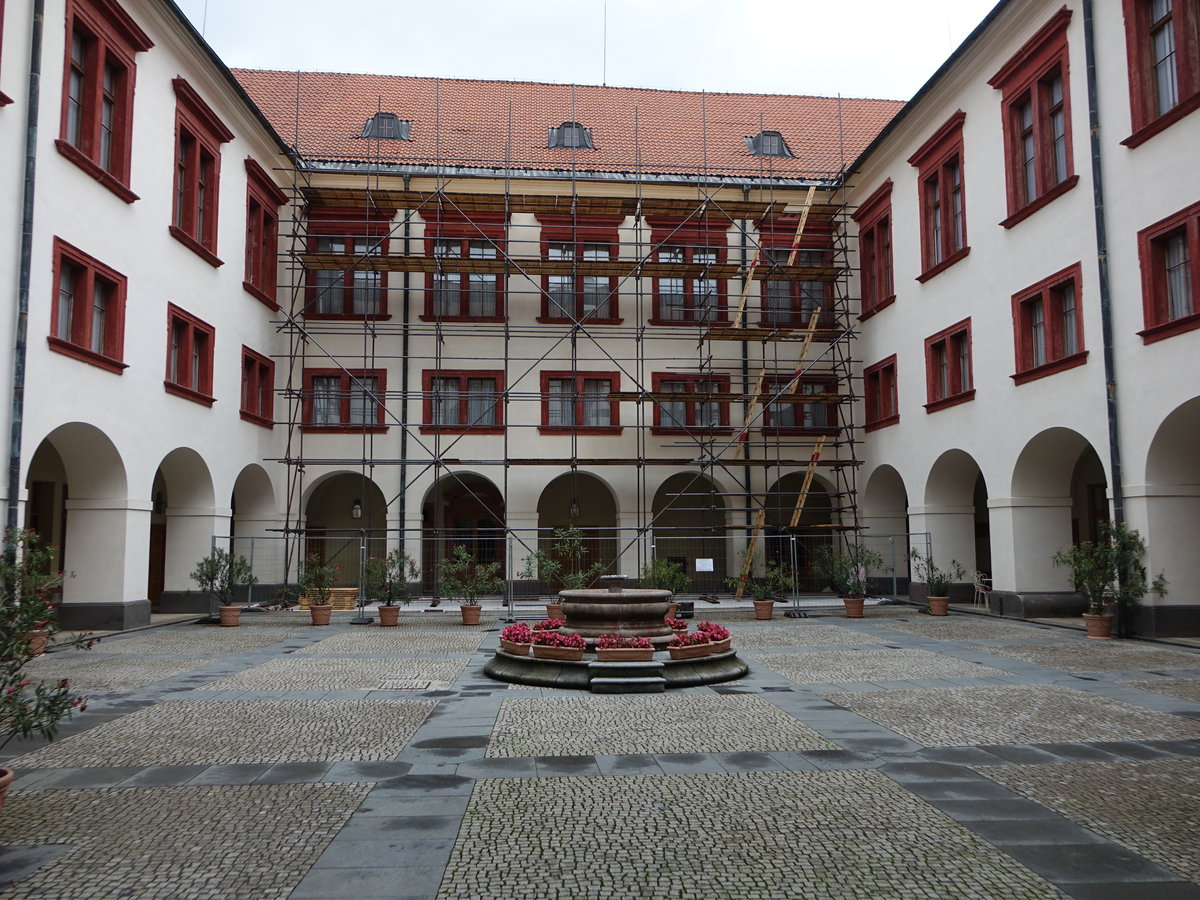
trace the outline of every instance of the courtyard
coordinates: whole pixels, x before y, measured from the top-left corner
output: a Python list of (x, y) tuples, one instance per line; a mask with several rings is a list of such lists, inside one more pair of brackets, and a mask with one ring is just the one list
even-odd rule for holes
[(1200, 898), (1200, 648), (1159, 643), (1090, 641), (1072, 629), (964, 614), (935, 619), (908, 605), (875, 606), (859, 621), (831, 609), (763, 622), (728, 603), (695, 611), (728, 627), (750, 674), (737, 681), (652, 695), (611, 696), (497, 683), (481, 671), (499, 642), (500, 611), (486, 610), (481, 628), (462, 627), (457, 616), (405, 611), (397, 629), (351, 624), (349, 612), (316, 629), (303, 614), (246, 614), (237, 630), (183, 622), (103, 636), (91, 651), (53, 651), (28, 667), (37, 679), (69, 678), (90, 700), (52, 742), (10, 743), (3, 762), (18, 774), (0, 818), (0, 896), (17, 898), (252, 898), (256, 900), (516, 898), (1078, 898)]

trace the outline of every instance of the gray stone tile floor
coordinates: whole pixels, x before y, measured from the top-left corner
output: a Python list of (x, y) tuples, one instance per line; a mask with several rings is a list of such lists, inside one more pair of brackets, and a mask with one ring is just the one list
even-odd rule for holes
[(90, 652), (53, 651), (33, 666), (39, 679), (71, 678), (91, 699), (53, 742), (13, 740), (0, 756), (18, 775), (0, 817), (0, 896), (78, 900), (97, 898), (241, 898), (450, 900), (454, 898), (716, 898), (800, 900), (835, 898), (1075, 898), (1079, 900), (1200, 898), (1200, 650), (1136, 641), (1097, 642), (1065, 629), (960, 614), (934, 619), (906, 606), (871, 607), (860, 621), (831, 608), (797, 619), (754, 620), (750, 610), (697, 604), (696, 617), (726, 623), (751, 672), (734, 682), (652, 695), (603, 695), (493, 683), (482, 673), (503, 623), (493, 610), (478, 629), (461, 626), (457, 614), (403, 614), (400, 629), (351, 625), (349, 613), (318, 629), (294, 614), (247, 616), (236, 630), (184, 623), (107, 637)]

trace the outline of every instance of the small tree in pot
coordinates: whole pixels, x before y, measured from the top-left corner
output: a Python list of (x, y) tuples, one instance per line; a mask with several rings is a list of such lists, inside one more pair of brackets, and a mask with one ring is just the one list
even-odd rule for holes
[(369, 596), (377, 600), (379, 604), (380, 626), (397, 626), (399, 609), (396, 603), (410, 603), (409, 583), (419, 579), (420, 571), (415, 561), (400, 547), (381, 558), (373, 557), (366, 560), (364, 575), (365, 587)]
[(914, 547), (910, 555), (913, 562), (917, 580), (926, 584), (930, 615), (948, 615), (948, 602), (951, 584), (965, 579), (967, 573), (958, 561), (952, 559), (947, 570), (943, 570), (935, 565), (932, 555), (924, 556)]
[(868, 587), (869, 569), (882, 567), (885, 563), (881, 555), (859, 544), (848, 544), (844, 552), (839, 553), (827, 546), (819, 547), (814, 556), (814, 567), (819, 577), (823, 578), (843, 600), (848, 618), (861, 618)]
[[(548, 548), (534, 550), (526, 557), (524, 565), (518, 574), (519, 578), (543, 581), (558, 586), (557, 590), (568, 590), (583, 589), (591, 586), (600, 575), (604, 574), (606, 567), (602, 562), (596, 562), (586, 568), (581, 567), (585, 548), (582, 531), (575, 526), (555, 530), (553, 539)], [(551, 618), (561, 618), (561, 608), (556, 597), (547, 601), (547, 615)]]
[(250, 564), (244, 557), (231, 554), (220, 548), (215, 548), (212, 553), (199, 561), (190, 576), (210, 598), (210, 608), (215, 605), (221, 626), (230, 627), (238, 625), (243, 607), (235, 604), (233, 597), (235, 590), (242, 585), (249, 586), (257, 583), (257, 578), (252, 572)]
[(341, 566), (324, 564), (315, 552), (306, 558), (298, 580), (301, 596), (307, 596), (312, 624), (320, 626), (329, 625), (331, 621), (332, 608), (331, 595)]
[(744, 569), (747, 573), (746, 577), (731, 577), (726, 579), (726, 585), (736, 593), (742, 589), (751, 595), (755, 610), (755, 618), (764, 620), (772, 618), (775, 599), (781, 593), (792, 588), (793, 582), (792, 574), (776, 562), (767, 564), (762, 578), (754, 578), (749, 574), (753, 571), (752, 556), (753, 550), (747, 548), (742, 555)]
[(448, 596), (459, 600), (464, 625), (479, 625), (481, 609), (478, 599), (481, 595), (503, 593), (504, 582), (500, 575), (500, 562), (482, 563), (473, 558), (465, 545), (455, 545), (450, 557), (444, 560), (440, 567), (441, 590)]

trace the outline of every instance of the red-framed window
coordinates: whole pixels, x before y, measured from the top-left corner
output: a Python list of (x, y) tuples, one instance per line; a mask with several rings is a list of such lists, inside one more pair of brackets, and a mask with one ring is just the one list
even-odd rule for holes
[(51, 321), (48, 343), (53, 350), (119, 374), (127, 367), (123, 360), (123, 347), (126, 292), (126, 278), (87, 254), (56, 237), (54, 241), (54, 270), (55, 300), (51, 306)]
[(213, 367), (215, 332), (213, 327), (172, 304), (168, 304), (167, 364), (164, 386), (168, 392), (208, 406), (213, 405)]
[(711, 398), (713, 394), (728, 393), (730, 389), (729, 375), (711, 375), (664, 373), (652, 373), (652, 391), (657, 394), (679, 394), (679, 399), (657, 398), (654, 407), (652, 433), (658, 434), (689, 433), (700, 431), (712, 432), (729, 429), (729, 403)]
[(234, 135), (221, 121), (195, 90), (182, 78), (172, 80), (176, 95), (176, 131), (173, 216), (170, 233), (212, 265), (217, 266), (222, 264), (216, 253), (221, 144), (231, 141)]
[(136, 53), (150, 50), (154, 43), (115, 0), (68, 0), (66, 11), (66, 47), (60, 133), (55, 147), (65, 156), (127, 203), (139, 199), (129, 188)]
[(382, 369), (345, 369), (313, 368), (304, 370), (304, 395), (303, 406), (304, 430), (311, 432), (361, 432), (379, 433), (386, 430), (385, 419), (386, 371)]
[(506, 246), (505, 217), (501, 214), (473, 214), (469, 219), (453, 210), (434, 210), (425, 232), (426, 254), (435, 260), (435, 270), (426, 275), (426, 290), (423, 319), (428, 320), (503, 321), (505, 316), (504, 258)]
[(243, 345), (242, 355), (240, 415), (242, 419), (270, 428), (273, 427), (274, 361)]
[[(322, 259), (307, 270), (305, 315), (312, 319), (380, 319), (388, 317), (387, 297), (388, 273), (375, 264), (388, 253), (391, 216), (389, 211), (321, 208), (310, 210), (308, 217), (308, 248), (311, 253), (320, 254)], [(337, 260), (330, 265), (330, 256)]]
[(538, 322), (565, 322), (580, 321), (589, 324), (619, 324), (618, 279), (612, 272), (612, 265), (619, 257), (619, 227), (623, 220), (621, 216), (594, 216), (542, 215), (537, 217), (541, 226), (541, 257), (555, 270), (543, 275), (541, 308)]
[(554, 433), (585, 432), (596, 434), (619, 434), (621, 430), (619, 416), (619, 402), (609, 399), (609, 394), (619, 390), (620, 376), (619, 372), (590, 372), (544, 371), (540, 373), (541, 389), (541, 433)]
[(966, 114), (960, 110), (950, 117), (907, 161), (918, 170), (918, 183), (921, 232), (922, 273), (916, 280), (923, 282), (935, 276), (968, 254), (963, 163), (963, 130)]
[(869, 196), (851, 216), (858, 225), (860, 263), (861, 319), (866, 319), (895, 301), (894, 271), (893, 264), (891, 198), (893, 182), (888, 179)]
[(1200, 327), (1200, 208), (1198, 202), (1140, 231), (1138, 241), (1141, 270), (1145, 329), (1139, 333), (1147, 344)]
[(1121, 143), (1134, 148), (1200, 107), (1200, 0), (1122, 0), (1125, 22), (1133, 134)]
[[(819, 312), (817, 327), (828, 327), (833, 321), (833, 285), (828, 268), (832, 263), (829, 231), (816, 228), (810, 221), (801, 236), (800, 243), (794, 248), (798, 219), (781, 217), (760, 221), (758, 225), (761, 248), (758, 269), (765, 273), (761, 283), (761, 324), (770, 327), (803, 328), (809, 326), (813, 312)], [(786, 268), (793, 253), (792, 269)]]
[[(4, 0), (0, 0), (0, 61), (2, 61), (3, 55), (4, 8)], [(12, 99), (0, 90), (0, 107), (12, 103)]]
[(865, 431), (871, 431), (896, 424), (900, 419), (898, 404), (897, 377), (897, 357), (893, 355), (864, 369)]
[(764, 404), (762, 425), (764, 434), (813, 433), (835, 433), (839, 427), (838, 406), (838, 383), (836, 378), (819, 375), (806, 375), (793, 378), (789, 376), (768, 377), (764, 382), (764, 391), (773, 397)]
[(504, 428), (504, 373), (500, 370), (425, 370), (422, 375), (423, 403), (423, 432), (490, 434), (502, 433)]
[(975, 396), (973, 376), (971, 322), (969, 317), (925, 339), (927, 396), (926, 411), (931, 412), (972, 400)]
[(1069, 66), (1067, 32), (1072, 13), (1065, 8), (1056, 13), (988, 82), (1001, 92), (1002, 120), (1004, 139), (1008, 216), (1000, 225), (1010, 228), (1076, 185), (1078, 178), (1074, 170), (1070, 110)]
[(1015, 334), (1016, 373), (1012, 377), (1017, 385), (1084, 364), (1088, 354), (1085, 348), (1081, 299), (1081, 265), (1077, 263), (1012, 296), (1012, 306)]
[[(730, 222), (727, 218), (709, 217), (689, 219), (651, 217), (647, 220), (651, 230), (652, 258), (658, 273), (653, 279), (653, 309), (650, 322), (656, 325), (710, 325), (727, 321), (727, 301), (722, 282), (705, 270), (726, 263), (728, 242), (727, 233)], [(670, 274), (668, 267), (678, 267), (680, 274)]]
[(279, 209), (286, 201), (286, 197), (262, 167), (253, 158), (246, 158), (245, 163), (247, 178), (247, 200), (244, 289), (272, 309), (278, 309), (276, 297)]

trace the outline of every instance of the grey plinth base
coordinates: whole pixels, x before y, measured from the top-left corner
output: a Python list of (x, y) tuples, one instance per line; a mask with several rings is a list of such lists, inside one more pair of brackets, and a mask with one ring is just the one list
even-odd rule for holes
[(1025, 619), (1055, 617), (1080, 616), (1086, 610), (1086, 604), (1078, 594), (1071, 592), (1020, 593), (1000, 590), (994, 590), (989, 598), (989, 609), (994, 614), (1012, 618)]
[(119, 602), (100, 601), (96, 602), (64, 602), (56, 608), (57, 621), (61, 629), (69, 631), (118, 631), (147, 626), (151, 623), (151, 607), (148, 599)]
[(689, 660), (671, 660), (665, 655), (650, 662), (601, 663), (592, 658), (576, 662), (533, 658), (529, 656), (517, 656), (501, 650), (485, 665), (485, 673), (496, 680), (533, 686), (588, 690), (599, 693), (626, 693), (657, 692), (667, 689), (718, 683), (741, 677), (748, 672), (748, 666), (732, 651)]

